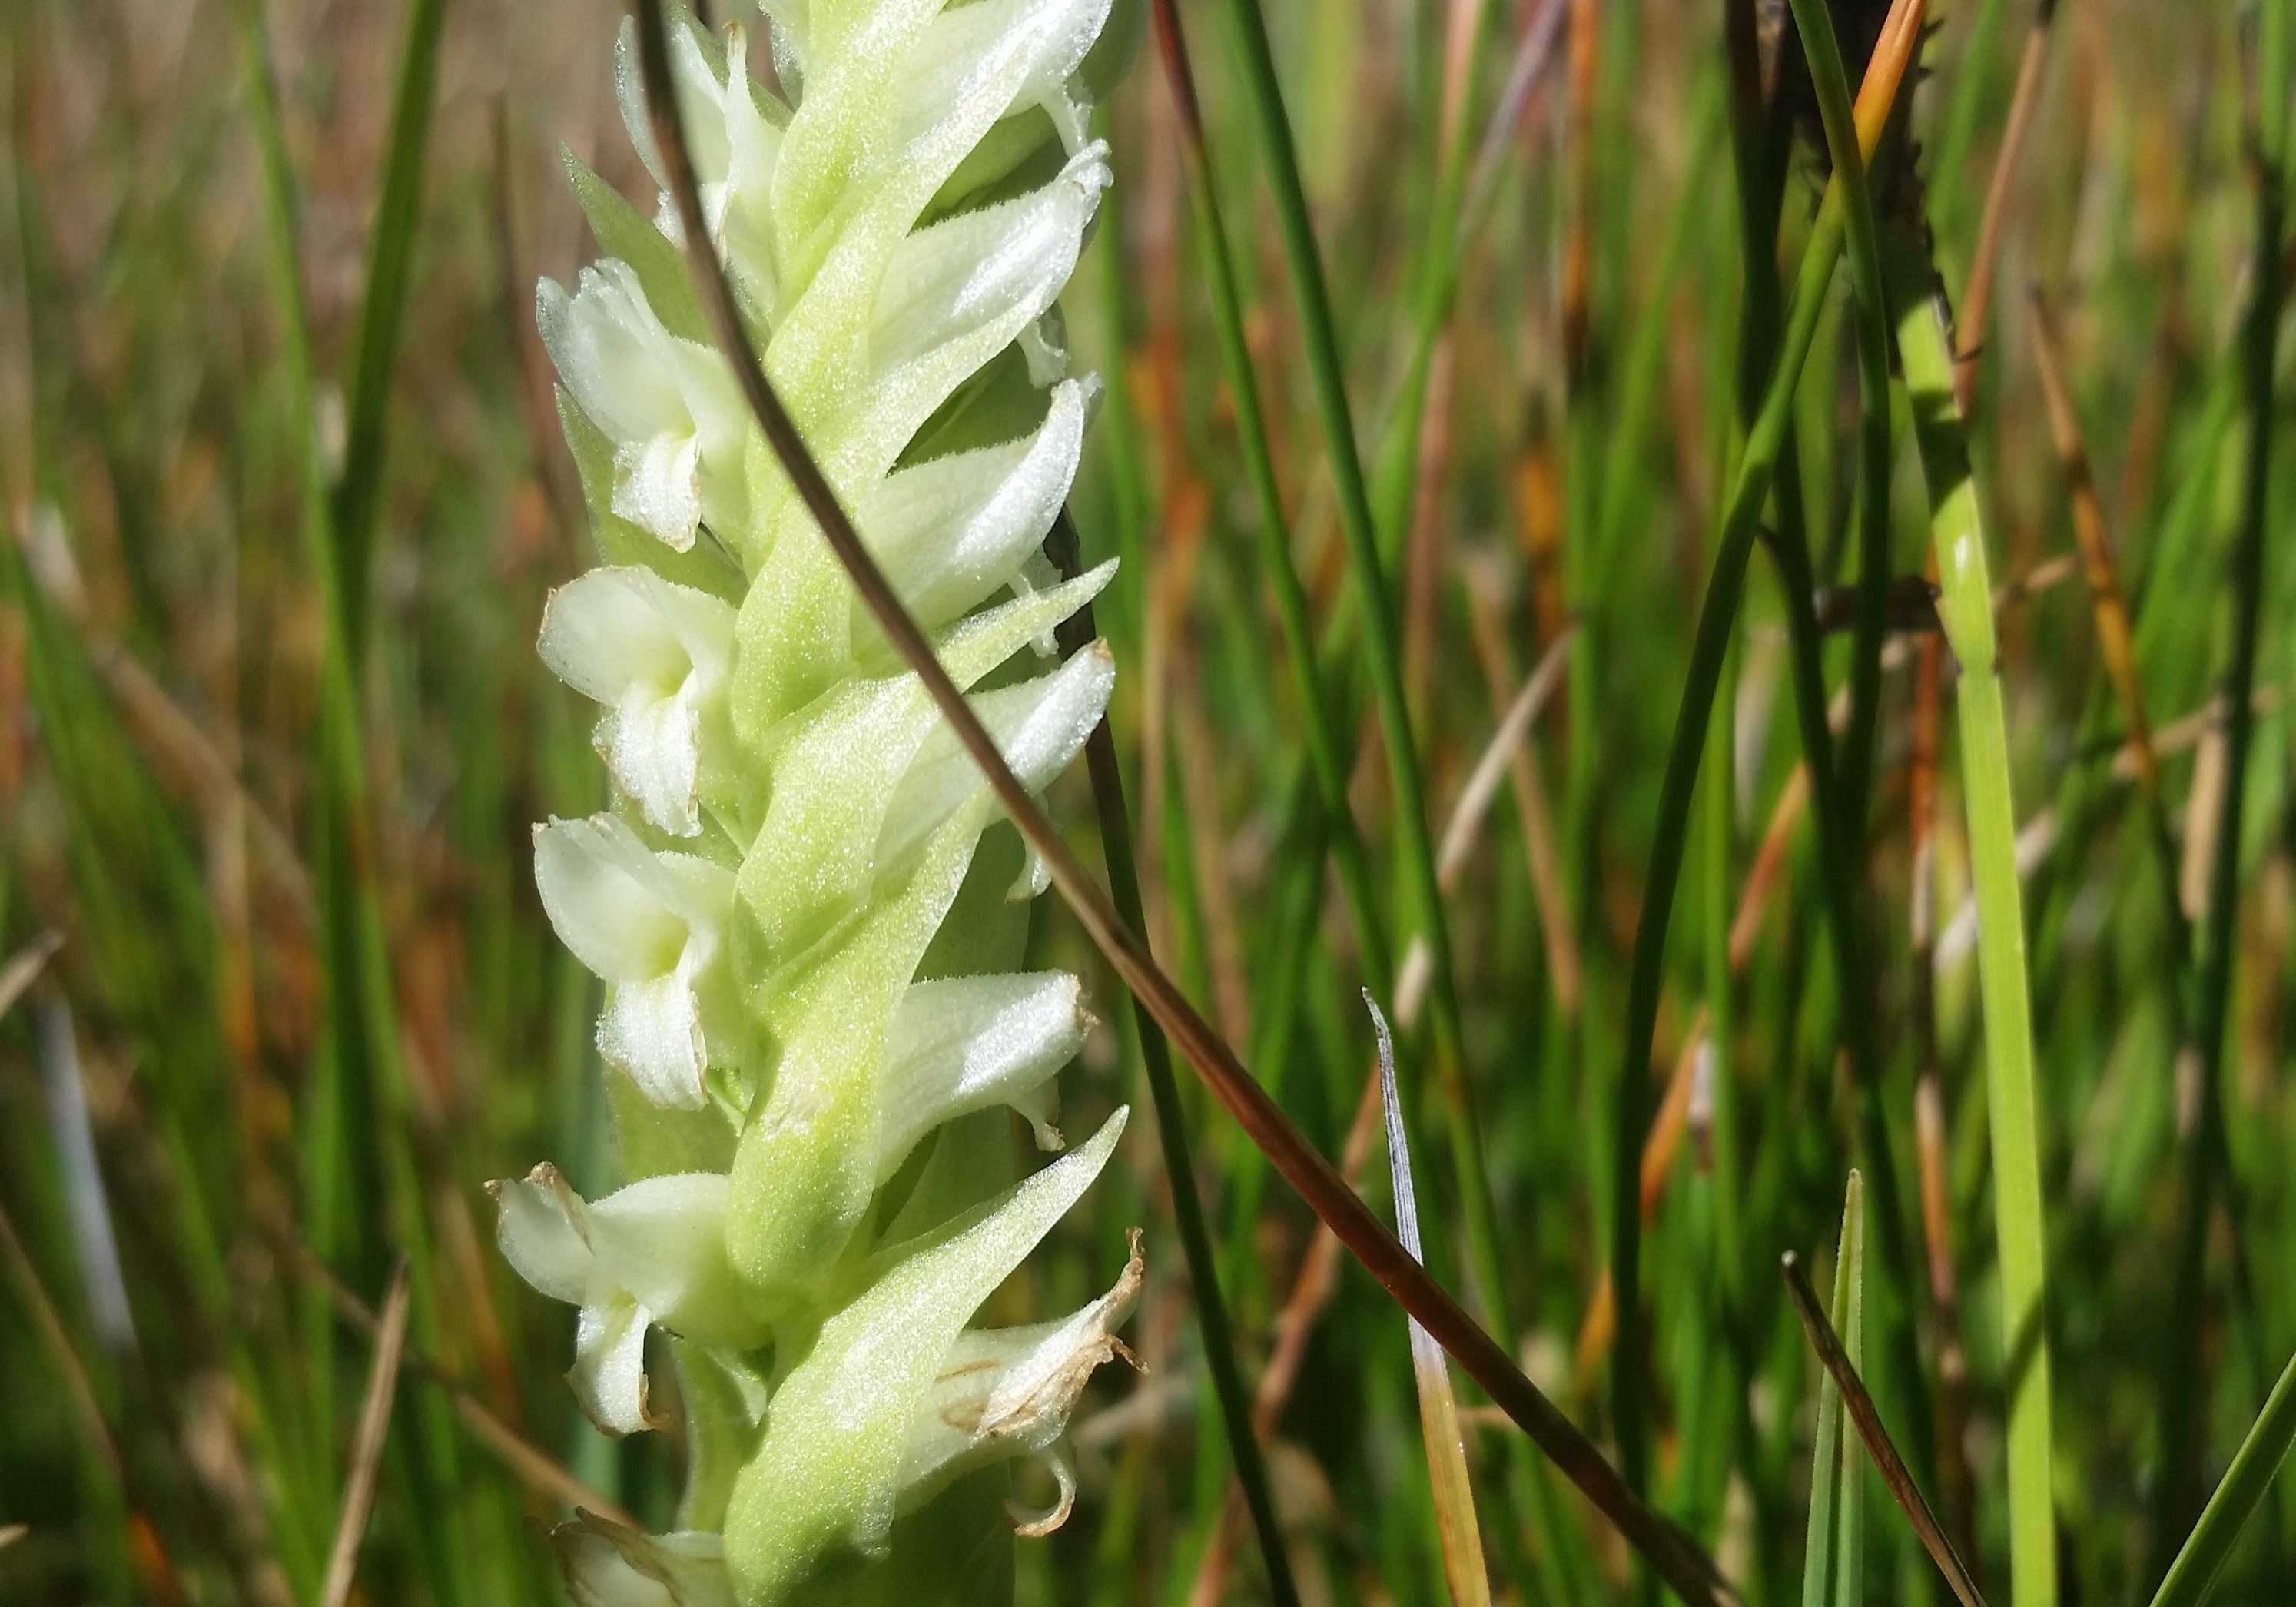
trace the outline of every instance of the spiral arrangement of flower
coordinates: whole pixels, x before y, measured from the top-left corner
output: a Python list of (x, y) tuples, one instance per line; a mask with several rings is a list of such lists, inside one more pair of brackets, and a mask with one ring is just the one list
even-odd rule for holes
[[(967, 1324), (1106, 1163), (1125, 1113), (1058, 1160), (1011, 1185), (1008, 1108), (1059, 1150), (1052, 1080), (1091, 1027), (1075, 977), (1017, 971), (1027, 904), (1044, 881), (915, 677), (901, 670), (749, 415), (685, 275), (676, 210), (665, 195), (652, 220), (570, 157), (572, 182), (605, 255), (569, 291), (545, 281), (537, 313), (604, 562), (552, 596), (538, 643), (546, 665), (601, 709), (594, 742), (612, 780), (611, 809), (536, 829), (536, 878), (560, 939), (605, 985), (598, 1034), (627, 1185), (586, 1202), (549, 1166), (497, 1187), (503, 1252), (537, 1290), (580, 1308), (570, 1381), (585, 1412), (610, 1434), (650, 1429), (647, 1332), (667, 1334), (693, 1457), (677, 1532), (648, 1537), (586, 1516), (559, 1537), (572, 1591), (582, 1603), (970, 1600), (1009, 1566), (1009, 1529), (1042, 1533), (1064, 1519), (1074, 1483), (1060, 1444), (1069, 1413), (1140, 1287), (1138, 1245), (1111, 1291), (1065, 1319), (1013, 1329)], [(1112, 691), (1112, 660), (1100, 644), (1051, 664), (1051, 632), (1106, 584), (1112, 565), (1064, 581), (1039, 552), (1074, 476), (1097, 381), (1070, 375), (1056, 304), (1111, 175), (1086, 108), (1111, 0), (767, 0), (778, 99), (750, 77), (742, 30), (674, 20), (670, 56), (705, 212), (767, 373), (882, 569), (1027, 785), (1043, 787), (1077, 754)], [(1060, 1492), (1050, 1512), (1004, 1518), (1009, 1461), (1048, 1464)], [(624, 120), (657, 182), (662, 176), (627, 29), (618, 66)]]

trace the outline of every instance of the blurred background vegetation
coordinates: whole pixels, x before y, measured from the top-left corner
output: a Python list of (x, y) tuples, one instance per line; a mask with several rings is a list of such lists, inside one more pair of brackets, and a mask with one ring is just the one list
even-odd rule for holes
[[(531, 886), (528, 831), (602, 802), (588, 715), (531, 644), (546, 591), (587, 562), (590, 535), (531, 319), (538, 275), (567, 280), (592, 250), (557, 157), (650, 188), (619, 126), (610, 0), (13, 0), (0, 13), (0, 1599), (12, 1603), (318, 1599), (359, 1436), (376, 1311), (403, 1260), (411, 1318), (354, 1599), (441, 1604), (561, 1600), (543, 1532), (578, 1500), (667, 1524), (681, 1474), (676, 1431), (616, 1444), (576, 1412), (570, 1327), (491, 1249), (488, 1179), (554, 1158), (585, 1193), (611, 1186), (591, 980), (552, 939)], [(2067, 1602), (2141, 1601), (2296, 1345), (2296, 562), (2274, 553), (2237, 810), (2219, 693), (2233, 640), (2246, 455), (2238, 332), (2254, 288), (2251, 9), (2226, 0), (1955, 0), (1937, 7), (1914, 122), (1943, 284), (1966, 307), (2025, 58), (2030, 136), (2001, 188), (1972, 434), (1999, 606), (2034, 1000), (2058, 1432), (2053, 1463)], [(1488, 750), (1502, 789), (1462, 815), (1447, 911), (1505, 1284), (1527, 1370), (1599, 1439), (1613, 1433), (1606, 1275), (1615, 1070), (1659, 787), (1734, 448), (1743, 284), (1721, 0), (1267, 0), (1366, 455), (1410, 495), (1390, 578), (1431, 824), (1439, 836)], [(2002, 1357), (1970, 878), (1956, 743), (1924, 743), (1923, 593), (1889, 651), (1858, 902), (1871, 977), (1844, 988), (1826, 939), (1777, 565), (1759, 555), (1726, 680), (1666, 970), (1643, 1154), (1646, 1382), (1660, 1502), (1756, 1601), (1792, 1597), (1800, 1569), (1816, 1374), (1775, 1271), (1781, 1251), (1827, 1260), (1853, 1162), (1876, 1177), (1844, 1061), (1845, 1009), (1872, 1011), (1921, 1378), (1880, 1390), (1948, 1524), (2005, 1600)], [(1325, 1153), (1365, 1173), (1359, 953), (1308, 783), (1180, 129), (1153, 45), (1109, 108), (1118, 182), (1066, 305), (1072, 349), (1111, 381), (1074, 509), (1087, 550), (1128, 564), (1103, 613), (1157, 951)], [(1222, 1115), (1187, 1092), (1240, 1349), (1304, 1595), (1317, 1603), (1447, 1600), (1401, 1313), (1354, 1268), (1310, 1256), (1312, 1219)], [(1146, 1225), (1151, 1291), (1131, 1330), (1140, 1376), (1096, 1380), (1078, 1428), (1078, 1517), (1021, 1548), (1027, 1603), (1119, 1604), (1267, 1599), (1229, 1495), (1165, 1182), (1144, 1126), (1106, 1184), (1006, 1292), (1014, 1313), (1065, 1309), (1104, 1282), (1129, 1224)], [(1329, 622), (1347, 564), (1275, 215), (1222, 9), (1185, 6), (1290, 540)], [(1594, 1514), (1462, 1399), (1490, 1567), (1526, 1603), (1620, 1598), (1626, 1558)], [(1821, 586), (1853, 578), (1858, 409), (1846, 276), (1797, 393), (1788, 472)], [(2216, 928), (2208, 868), (2231, 821), (2238, 867), (2224, 1050), (2213, 1085), (2185, 1051), (2185, 929)], [(2074, 541), (2091, 514), (2128, 598), (2160, 787), (2150, 791)], [(1407, 1087), (1431, 1262), (1470, 1287), (1463, 1191), (1428, 1077)], [(2296, 1480), (2250, 1524), (2222, 1600), (2296, 1602)], [(1381, 903), (1409, 909), (1378, 729), (1366, 722), (1352, 793)], [(1066, 1081), (1073, 1131), (1137, 1094), (1133, 1050), (1103, 1031)], [(1874, 1601), (1931, 1598), (1919, 1553), (1874, 1491)], [(1917, 578), (1929, 544), (1899, 395), (1893, 569)], [(1493, 734), (1535, 663), (1559, 649), (1568, 678), (1518, 747)], [(1119, 993), (1048, 901), (1032, 941), (1083, 972), (1113, 1020)], [(1792, 161), (1784, 234), (1794, 252), (1824, 178), (1814, 145)], [(2088, 478), (2053, 435), (2042, 361), (2054, 357)], [(1052, 798), (1082, 849), (1093, 843), (1080, 775)]]

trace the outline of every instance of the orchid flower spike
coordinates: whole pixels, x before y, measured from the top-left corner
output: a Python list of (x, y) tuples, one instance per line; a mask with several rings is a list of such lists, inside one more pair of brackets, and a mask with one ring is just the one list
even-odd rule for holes
[[(589, 707), (611, 807), (536, 828), (536, 883), (558, 938), (604, 984), (598, 1031), (624, 1184), (586, 1201), (549, 1166), (495, 1186), (504, 1256), (537, 1291), (578, 1308), (569, 1378), (581, 1407), (610, 1434), (657, 1426), (649, 1366), (674, 1365), (691, 1470), (674, 1532), (646, 1536), (585, 1514), (557, 1537), (570, 1594), (583, 1607), (774, 1607), (798, 1602), (977, 1603), (1010, 1576), (999, 1548), (1058, 1525), (1075, 1497), (1064, 1433), (1142, 1283), (1138, 1240), (1109, 1291), (1068, 1316), (1008, 1327), (976, 1326), (978, 1311), (1105, 1167), (1124, 1125), (1120, 1109), (1086, 1142), (1016, 1181), (1008, 1128), (1016, 1112), (1046, 1153), (1063, 1151), (1055, 1078), (1095, 1026), (1075, 977), (1019, 970), (1026, 904), (1044, 888), (980, 772), (869, 618), (756, 426), (695, 299), (682, 247), (719, 253), (768, 375), (875, 558), (1027, 787), (1042, 790), (1071, 762), (1112, 695), (1113, 661), (1101, 644), (1052, 662), (1054, 631), (1107, 584), (1112, 565), (1062, 580), (1039, 554), (1074, 478), (1100, 385), (1070, 372), (1057, 304), (1111, 176), (1089, 115), (1136, 32), (1137, 0), (764, 0), (777, 94), (751, 76), (748, 36), (670, 18), (670, 74), (709, 239), (685, 240), (627, 26), (614, 66), (623, 120), (655, 187), (634, 203), (570, 156), (567, 171), (603, 254), (567, 288), (543, 282), (537, 313), (602, 562), (553, 593), (540, 624), (541, 659)], [(1011, 1469), (1027, 1462), (1047, 1500), (1012, 1506)]]

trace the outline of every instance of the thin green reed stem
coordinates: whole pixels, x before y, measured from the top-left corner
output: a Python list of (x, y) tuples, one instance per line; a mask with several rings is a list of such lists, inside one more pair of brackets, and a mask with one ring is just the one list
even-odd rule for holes
[(1292, 554), (1274, 459), (1270, 450), (1226, 229), (1204, 139), (1199, 102), (1177, 6), (1172, 0), (1157, 0), (1154, 14), (1159, 43), (1180, 119), (1182, 152), (1197, 229), (1197, 242), (1210, 295), (1222, 364), (1236, 416), (1238, 443), (1259, 514), (1258, 535), (1262, 565), (1275, 603), (1326, 824), (1328, 843), (1348, 904), (1366, 980), (1378, 998), (1392, 1006), (1393, 951), (1375, 901), (1363, 842), (1348, 801), (1348, 763), (1318, 662), (1307, 595)]
[[(1765, 402), (1765, 375), (1778, 340), (1781, 315), (1776, 244), (1788, 148), (1784, 124), (1763, 100), (1756, 0), (1724, 0), (1724, 25), (1730, 79), (1730, 131), (1739, 214), (1742, 291), (1734, 380), (1740, 423), (1751, 430)], [(1725, 1262), (1719, 1285), (1734, 1310), (1746, 1289), (1737, 1182), (1736, 1099), (1730, 1059), (1735, 1009), (1728, 960), (1735, 822), (1734, 654), (1726, 660), (1709, 726), (1707, 840), (1710, 861), (1706, 898), (1706, 973), (1710, 1032), (1715, 1044), (1715, 1122), (1717, 1226)]]
[(1925, 254), (1893, 249), (1890, 263), (1901, 357), (1929, 493), (1933, 537), (1943, 589), (1939, 610), (1959, 669), (1957, 696), (1967, 825), (1980, 927), (1979, 961), (2001, 1301), (2003, 1357), (2008, 1393), (2007, 1449), (2011, 1568), (2013, 1607), (2054, 1607), (2057, 1595), (2044, 1213), (2040, 1175), (2034, 1048), (2006, 731), (1984, 529), (1954, 387), (1950, 319), (1938, 297)]
[(2197, 1607), (2207, 1596), (2228, 1554), (2296, 1439), (2296, 1360), (2292, 1358), (2152, 1601), (2152, 1607)]
[(1603, 456), (1589, 581), (1598, 588), (1612, 576), (1615, 565), (1634, 547), (1628, 528), (1629, 519), (1648, 507), (1641, 466), (1652, 415), (1658, 405), (1675, 336), (1675, 291), (1696, 234), (1710, 218), (1708, 176), (1722, 128), (1723, 99), (1716, 75), (1701, 74), (1691, 92), (1687, 120), (1689, 156), (1678, 199), (1664, 234), (1644, 304), (1628, 338), (1616, 383), (1616, 405), (1603, 422), (1608, 447)]
[(1838, 817), (1844, 829), (1854, 870), (1863, 865), (1874, 745), (1879, 714), (1882, 653), (1890, 566), (1890, 489), (1892, 457), (1888, 316), (1873, 198), (1858, 144), (1846, 72), (1828, 10), (1813, 0), (1792, 0), (1821, 110), (1831, 160), (1845, 182), (1849, 212), (1848, 254), (1857, 315), (1854, 324), (1861, 411), (1857, 465), (1858, 585), (1850, 678), (1851, 714), (1835, 771)]
[[(297, 243), (296, 199), (280, 121), (261, 8), (254, 0), (242, 0), (239, 9), (250, 105), (260, 158), (271, 259), (298, 449), (301, 509), (328, 629), (321, 667), (322, 793), (314, 867), (321, 909), (323, 956), (327, 979), (328, 1030), (321, 1041), (307, 1118), (304, 1210), (314, 1247), (328, 1262), (338, 1261), (360, 1215), (356, 1199), (345, 1201), (341, 1188), (357, 1154), (344, 1107), (351, 1065), (358, 1057), (358, 1014), (347, 983), (357, 973), (342, 839), (348, 815), (365, 791), (357, 744), (338, 734), (346, 721), (356, 722), (353, 689), (339, 645), (340, 609), (336, 545), (315, 428), (314, 388)], [(315, 1294), (306, 1313), (310, 1334), (312, 1472), (320, 1484), (318, 1506), (333, 1505), (332, 1316)]]
[[(422, 202), (422, 181), (447, 0), (414, 0), (396, 90), (382, 184), (371, 243), (348, 414), (343, 472), (334, 490), (332, 512), (341, 551), (346, 622), (354, 632), (364, 628), (364, 581), (382, 480), (386, 440), (385, 414), (411, 277)], [(361, 643), (353, 640), (350, 655), (356, 663)]]
[(1425, 799), (1425, 789), (1406, 704), (1391, 598), (1382, 575), (1376, 530), (1357, 447), (1332, 311), (1300, 174), (1292, 131), (1258, 0), (1228, 0), (1247, 90), (1260, 135), (1265, 172), (1276, 209), (1280, 237), (1298, 307), (1308, 368), (1349, 553), (1350, 588), (1365, 627), (1358, 635), (1383, 737), (1404, 863), (1431, 962), (1431, 990), (1438, 1073), (1466, 1218), (1471, 1266), (1498, 1341), (1511, 1348), (1516, 1335), (1505, 1293), (1495, 1206), (1487, 1178), (1471, 1088), (1464, 1074), (1463, 1021)]
[[(1291, 550), (1277, 477), (1261, 408), (1256, 370), (1245, 333), (1233, 255), (1203, 133), (1201, 111), (1177, 6), (1169, 0), (1159, 0), (1153, 11), (1160, 47), (1179, 117), (1182, 148), (1223, 366), (1236, 414), (1238, 441), (1257, 507), (1260, 562), (1273, 594), (1303, 720), (1324, 827), (1315, 857), (1328, 849), (1339, 875), (1365, 980), (1375, 998), (1392, 1006), (1395, 952), (1375, 895), (1363, 842), (1349, 804), (1348, 765), (1340, 734), (1352, 726), (1335, 713), (1314, 636), (1308, 601)], [(1488, 1187), (1477, 1185), (1468, 1197), (1475, 1273), (1501, 1327), (1509, 1325), (1496, 1256), (1496, 1226), (1488, 1232), (1491, 1251), (1472, 1242), (1478, 1199)], [(1545, 1468), (1521, 1447), (1511, 1447), (1514, 1485), (1539, 1510), (1551, 1500)], [(1443, 232), (1455, 231), (1464, 180), (1466, 139), (1455, 137), (1446, 190)], [(1439, 291), (1431, 316), (1423, 300), (1422, 351), (1431, 350), (1448, 291)], [(1414, 368), (1418, 383), (1400, 405), (1402, 417), (1424, 404), (1424, 366)], [(1239, 1188), (1239, 1202), (1258, 1198), (1257, 1188)], [(1477, 1175), (1462, 1164), (1462, 1184)], [(1429, 273), (1447, 275), (1448, 268), (1437, 265)], [(1273, 1077), (1264, 1054), (1256, 1061)], [(1275, 1008), (1289, 1007), (1280, 991)]]
[(2257, 189), (2251, 302), (2241, 339), (2241, 371), (2249, 425), (2240, 524), (2229, 578), (2235, 620), (2224, 685), (2226, 767), (2199, 945), (2193, 1029), (2200, 1103), (2196, 1129), (2187, 1143), (2187, 1173), (2174, 1309), (2185, 1319), (2173, 1343), (2185, 1366), (2169, 1376), (2153, 1547), (2157, 1560), (2178, 1514), (2179, 1494), (2204, 1423), (2206, 1397), (2198, 1352), (2208, 1233), (2218, 1173), (2228, 1169), (2221, 1083), (2237, 937), (2239, 866), (2247, 774), (2254, 725), (2252, 699), (2267, 573), (2276, 397), (2274, 368), (2285, 290), (2283, 255), (2292, 22), (2291, 0), (2265, 0), (2258, 44), (2256, 120), (2251, 154)]
[(1726, 506), (1661, 783), (1652, 855), (1636, 927), (1628, 981), (1627, 1024), (1613, 1113), (1611, 1192), (1611, 1260), (1618, 1323), (1611, 1370), (1613, 1423), (1625, 1474), (1635, 1488), (1647, 1488), (1651, 1439), (1641, 1374), (1639, 1154), (1649, 1123), (1649, 1070), (1663, 978), (1666, 939), (1686, 844), (1693, 795), (1722, 668), (1733, 638), (1751, 545), (1786, 435), (1799, 378), (1820, 320), (1846, 228), (1844, 186), (1839, 173), (1829, 184), (1800, 265), (1778, 359), (1744, 447)]
[[(1859, 1607), (1863, 1600), (1864, 1520), (1858, 1441), (1846, 1422), (1841, 1387), (1830, 1372), (1821, 1368), (1817, 1421), (1812, 1465), (1812, 1488), (1804, 1557), (1801, 1607)], [(1829, 1319), (1853, 1366), (1861, 1364), (1864, 1245), (1861, 1178), (1854, 1169), (1849, 1175), (1836, 1260)]]
[(321, 675), (321, 760), (328, 798), (322, 844), (323, 878), (340, 897), (329, 919), (331, 1007), (348, 1030), (346, 1045), (371, 1059), (383, 1094), (396, 1103), (400, 1089), (400, 1058), (386, 941), (375, 892), (367, 815), (369, 798), (360, 727), (344, 548), (335, 522), (316, 432), (316, 386), (298, 249), (297, 199), (284, 143), (260, 5), (243, 0), (240, 9), (250, 109), (261, 161), (269, 246), (291, 403), (297, 416), (301, 508), (327, 631)]
[[(1195, 1176), (1185, 1111), (1173, 1072), (1168, 1040), (1145, 1005), (1134, 998), (1134, 1028), (1150, 1092), (1177, 1228), (1188, 1269), (1203, 1350), (1233, 1463), (1260, 1547), (1272, 1595), (1278, 1607), (1297, 1607), (1298, 1598), (1261, 1453), (1251, 1426), (1250, 1400), (1235, 1358), (1230, 1319)], [(1111, 893), (1119, 916), (1137, 934), (1147, 931), (1133, 840), (1112, 732), (1104, 716), (1087, 740), (1086, 754)], [(1046, 551), (1065, 578), (1080, 572), (1080, 545), (1073, 521), (1064, 508), (1055, 523)], [(1056, 630), (1063, 659), (1089, 644), (1097, 634), (1089, 603)]]
[[(1853, 325), (1862, 414), (1857, 445), (1859, 570), (1849, 728), (1838, 746), (1831, 738), (1807, 551), (1782, 539), (1781, 553), (1791, 561), (1787, 599), (1798, 710), (1810, 769), (1844, 1031), (1850, 1053), (1860, 1139), (1874, 1198), (1882, 1336), (1893, 1391), (1909, 1423), (1928, 1416), (1912, 1294), (1916, 1267), (1896, 1174), (1882, 1086), (1884, 1073), (1868, 935), (1862, 922), (1872, 756), (1880, 703), (1880, 660), (1890, 570), (1890, 486), (1892, 453), (1888, 310), (1876, 220), (1843, 61), (1829, 10), (1820, 0), (1791, 0), (1824, 128), (1829, 154), (1845, 198), (1848, 259), (1856, 311)], [(1934, 1473), (1930, 1434), (1906, 1435), (1924, 1476)]]
[(1775, 470), (1794, 384), (1815, 330), (1841, 236), (1841, 209), (1830, 190), (1805, 258), (1781, 360), (1742, 456), (1716, 552), (1661, 783), (1657, 829), (1637, 925), (1628, 983), (1628, 1023), (1615, 1104), (1611, 1179), (1611, 1270), (1618, 1322), (1611, 1370), (1614, 1426), (1625, 1473), (1636, 1488), (1647, 1488), (1650, 1446), (1641, 1381), (1639, 1155), (1649, 1120), (1649, 1068), (1662, 977), (1666, 934), (1686, 844), (1691, 803), (1717, 689), (1731, 641), (1760, 507)]

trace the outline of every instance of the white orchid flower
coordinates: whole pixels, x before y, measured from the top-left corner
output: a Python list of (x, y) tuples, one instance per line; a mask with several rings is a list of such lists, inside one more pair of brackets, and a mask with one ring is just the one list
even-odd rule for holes
[(734, 878), (726, 870), (694, 855), (653, 851), (618, 816), (603, 814), (580, 821), (554, 820), (535, 832), (537, 885), (560, 940), (609, 986), (598, 1033), (600, 1051), (609, 1062), (627, 1070), (639, 1088), (656, 1104), (697, 1110), (708, 1101), (705, 1081), (713, 1037), (730, 1042), (739, 1034), (726, 968), (726, 929), (732, 907)]
[(923, 1135), (962, 1115), (1002, 1103), (1029, 1120), (1039, 1148), (1051, 1152), (1062, 1147), (1049, 1079), (1077, 1054), (1095, 1021), (1084, 1006), (1081, 984), (1071, 975), (1055, 972), (948, 978), (911, 985), (893, 1018), (882, 1085), (883, 1092), (876, 1140), (875, 1171), (878, 1183), (890, 1177)]
[(537, 321), (545, 344), (576, 403), (613, 443), (615, 472), (611, 510), (680, 553), (691, 550), (705, 517), (741, 517), (747, 510), (741, 478), (750, 422), (731, 373), (716, 351), (670, 332), (652, 307), (633, 268), (610, 258), (582, 271), (573, 295), (546, 278), (537, 287)]
[(554, 592), (545, 606), (538, 649), (544, 660), (567, 685), (607, 707), (594, 740), (615, 780), (652, 824), (678, 836), (694, 836), (701, 832), (701, 767), (705, 753), (729, 757), (732, 741), (726, 707), (726, 674), (735, 617), (732, 605), (704, 593), (663, 580), (647, 569), (634, 567), (596, 569)]
[[(669, 33), (672, 71), (704, 214), (714, 241), (758, 307), (771, 307), (775, 282), (771, 193), (788, 110), (759, 90), (746, 70), (747, 37), (740, 23), (731, 24), (722, 43), (686, 18)], [(683, 229), (652, 131), (636, 53), (635, 21), (626, 18), (617, 42), (615, 87), (629, 137), (660, 190), (655, 225), (672, 242), (683, 242)]]
[(725, 1243), (727, 1181), (721, 1174), (691, 1173), (642, 1179), (592, 1204), (580, 1200), (552, 1167), (544, 1164), (526, 1177), (491, 1185), (499, 1207), (498, 1240), (505, 1259), (537, 1292), (580, 1308), (574, 1365), (567, 1375), (583, 1411), (606, 1433), (625, 1434), (652, 1427), (644, 1365), (644, 1333), (654, 1323), (704, 1344), (742, 1347), (761, 1342), (767, 1335), (746, 1291), (727, 1263)]

